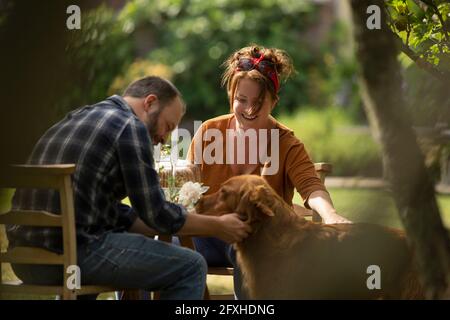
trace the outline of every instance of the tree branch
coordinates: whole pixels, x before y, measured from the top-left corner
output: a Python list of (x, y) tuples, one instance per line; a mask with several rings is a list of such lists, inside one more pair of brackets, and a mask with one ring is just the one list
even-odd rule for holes
[(439, 10), (436, 4), (431, 0), (426, 1), (422, 0), (420, 1), (422, 1), (431, 7), (438, 17), (439, 21), (441, 22), (442, 28), (443, 33), (446, 39), (446, 41), (450, 43), (449, 33), (450, 33), (443, 19), (442, 15)]
[(429, 62), (422, 58), (405, 44), (404, 44), (402, 39), (395, 33), (391, 31), (395, 38), (399, 46), (399, 49), (418, 65), (422, 69), (426, 71), (432, 75), (436, 78), (442, 81), (447, 82), (450, 78), (450, 74), (448, 74), (439, 70)]

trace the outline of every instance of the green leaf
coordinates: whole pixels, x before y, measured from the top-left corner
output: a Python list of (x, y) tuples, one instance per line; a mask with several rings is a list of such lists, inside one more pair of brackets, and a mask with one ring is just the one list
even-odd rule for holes
[(418, 6), (414, 0), (407, 0), (407, 4), (410, 12), (412, 12), (415, 17), (421, 20), (425, 17), (425, 11)]

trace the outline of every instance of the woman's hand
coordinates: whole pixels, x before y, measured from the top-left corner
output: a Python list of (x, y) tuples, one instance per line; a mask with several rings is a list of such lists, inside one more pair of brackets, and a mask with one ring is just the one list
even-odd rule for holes
[(320, 190), (314, 192), (311, 194), (308, 202), (310, 207), (316, 211), (322, 218), (324, 223), (327, 224), (350, 223), (352, 223), (351, 221), (337, 214), (330, 197), (328, 193), (324, 191)]
[(323, 218), (323, 222), (326, 224), (338, 224), (347, 223), (351, 223), (353, 222), (349, 220), (344, 217), (343, 217), (336, 213), (330, 213), (332, 214), (328, 214)]

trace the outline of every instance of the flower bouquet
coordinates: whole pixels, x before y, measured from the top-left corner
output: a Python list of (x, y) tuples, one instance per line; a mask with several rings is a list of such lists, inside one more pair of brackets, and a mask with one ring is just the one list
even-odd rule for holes
[(192, 209), (204, 193), (208, 191), (209, 187), (205, 186), (198, 182), (187, 181), (180, 187), (171, 186), (167, 187), (162, 187), (166, 197), (169, 201), (180, 204), (189, 209)]
[(203, 186), (201, 183), (189, 181), (185, 183), (179, 190), (174, 202), (178, 203), (184, 206), (189, 209), (193, 208), (198, 201), (201, 197), (210, 187)]
[(210, 188), (199, 183), (200, 177), (199, 169), (195, 166), (190, 164), (186, 161), (173, 159), (175, 158), (171, 156), (170, 146), (162, 146), (161, 153), (164, 158), (156, 164), (162, 188), (165, 194), (167, 200), (180, 204), (188, 208), (193, 208), (196, 203), (200, 198), (200, 197)]

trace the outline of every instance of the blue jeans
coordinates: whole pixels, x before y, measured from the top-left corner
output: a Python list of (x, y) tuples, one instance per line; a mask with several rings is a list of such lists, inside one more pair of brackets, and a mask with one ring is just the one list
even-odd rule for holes
[(196, 250), (204, 257), (208, 264), (208, 266), (215, 267), (234, 267), (233, 281), (235, 294), (236, 298), (240, 300), (245, 300), (249, 298), (242, 285), (242, 276), (241, 271), (236, 261), (236, 253), (232, 245), (226, 243), (218, 238), (208, 237), (194, 237), (193, 239)]
[[(148, 291), (160, 291), (160, 299), (202, 299), (205, 289), (207, 266), (203, 257), (198, 253), (192, 250), (152, 239), (142, 235), (127, 233), (108, 233), (99, 240), (84, 246), (78, 246), (78, 265), (81, 270), (81, 284), (87, 285), (92, 284), (110, 286), (127, 289), (140, 289)], [(16, 264), (12, 266), (17, 276), (25, 283), (33, 284), (52, 285), (62, 284), (62, 266), (35, 266)]]

